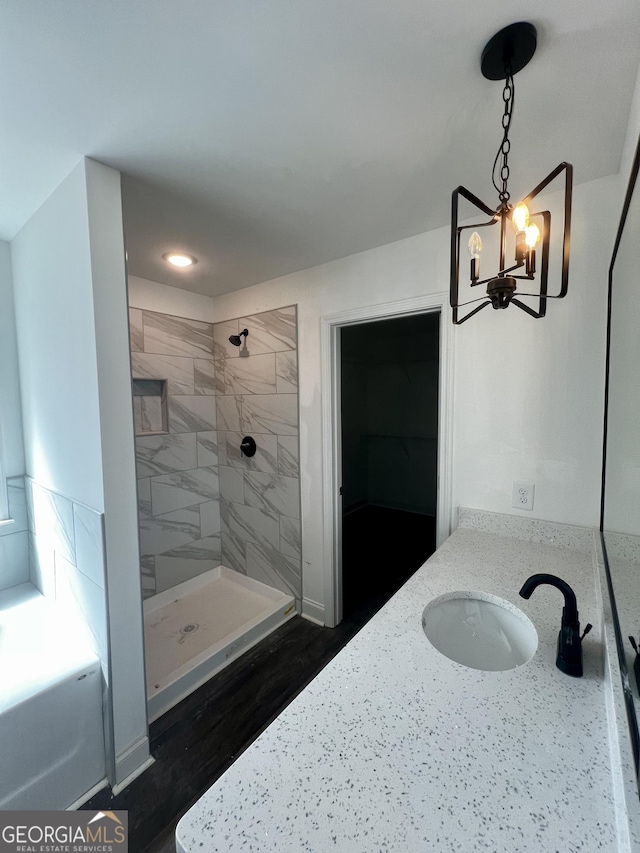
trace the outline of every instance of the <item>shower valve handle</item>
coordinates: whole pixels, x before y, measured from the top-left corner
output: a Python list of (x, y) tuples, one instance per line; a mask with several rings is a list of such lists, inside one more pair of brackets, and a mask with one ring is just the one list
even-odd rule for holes
[(240, 447), (241, 454), (249, 458), (254, 456), (257, 448), (255, 440), (252, 437), (248, 436), (242, 439)]

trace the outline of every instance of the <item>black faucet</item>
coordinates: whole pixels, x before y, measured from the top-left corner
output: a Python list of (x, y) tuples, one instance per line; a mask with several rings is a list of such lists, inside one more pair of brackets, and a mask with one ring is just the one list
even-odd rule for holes
[(575, 677), (582, 677), (583, 673), (582, 654), (582, 640), (592, 627), (591, 623), (587, 625), (582, 636), (580, 636), (580, 628), (576, 597), (574, 592), (567, 582), (556, 576), (543, 573), (533, 575), (526, 580), (519, 593), (522, 598), (529, 599), (534, 590), (541, 584), (548, 584), (556, 587), (563, 593), (565, 602), (562, 614), (561, 628), (558, 637), (556, 666), (565, 674)]

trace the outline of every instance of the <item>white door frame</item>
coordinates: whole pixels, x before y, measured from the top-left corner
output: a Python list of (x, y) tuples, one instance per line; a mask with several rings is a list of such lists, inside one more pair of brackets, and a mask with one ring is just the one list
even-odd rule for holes
[(340, 339), (339, 328), (369, 321), (394, 318), (408, 315), (439, 311), (441, 316), (439, 332), (439, 382), (437, 516), (436, 547), (440, 546), (450, 534), (452, 515), (452, 465), (453, 345), (451, 325), (448, 319), (449, 296), (447, 292), (360, 308), (321, 317), (323, 485), (325, 625), (335, 627), (342, 617), (342, 609), (340, 575), (341, 569), (341, 504), (339, 489), (341, 484)]

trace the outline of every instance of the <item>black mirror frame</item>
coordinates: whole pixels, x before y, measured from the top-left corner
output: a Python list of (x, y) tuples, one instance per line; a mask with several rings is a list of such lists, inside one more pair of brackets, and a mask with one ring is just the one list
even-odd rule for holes
[(605, 505), (609, 391), (610, 381), (609, 371), (610, 365), (613, 280), (614, 268), (640, 170), (640, 140), (639, 138), (632, 166), (615, 241), (608, 273), (608, 291), (605, 378), (603, 449), (602, 464), (600, 526), (600, 533), (609, 595), (611, 604), (624, 699), (635, 766), (636, 780), (638, 784), (638, 794), (640, 798), (640, 731), (630, 683), (620, 624), (613, 586), (609, 559), (604, 534), (604, 521)]

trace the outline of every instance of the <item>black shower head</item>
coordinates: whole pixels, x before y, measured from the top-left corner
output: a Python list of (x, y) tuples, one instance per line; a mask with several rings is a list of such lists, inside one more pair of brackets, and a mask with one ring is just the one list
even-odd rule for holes
[(243, 335), (246, 339), (247, 334), (248, 336), (248, 331), (246, 328), (238, 335), (231, 335), (228, 340), (235, 346), (240, 347), (242, 342), (241, 339)]

